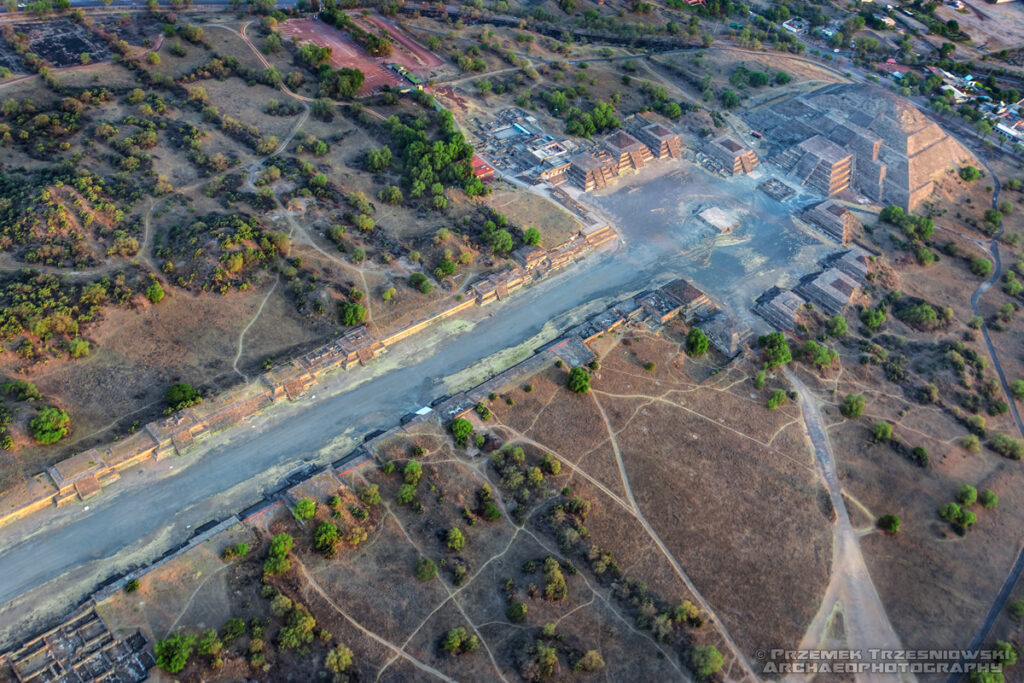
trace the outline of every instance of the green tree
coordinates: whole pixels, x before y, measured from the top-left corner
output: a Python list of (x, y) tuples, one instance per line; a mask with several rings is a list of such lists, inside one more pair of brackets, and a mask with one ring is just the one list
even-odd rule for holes
[(339, 314), (342, 324), (346, 326), (352, 326), (359, 325), (365, 322), (367, 314), (366, 309), (360, 304), (353, 302), (344, 302), (338, 305)]
[(586, 369), (581, 366), (576, 366), (570, 372), (567, 381), (567, 386), (572, 393), (580, 394), (584, 394), (588, 392), (590, 388), (590, 376)]
[(893, 534), (898, 532), (901, 524), (901, 521), (897, 514), (887, 514), (878, 518), (877, 522), (877, 526), (885, 532)]
[(341, 539), (339, 528), (334, 524), (326, 521), (320, 524), (315, 531), (313, 536), (315, 549), (320, 552), (329, 557), (333, 556)]
[(686, 351), (687, 355), (694, 357), (700, 356), (706, 353), (709, 343), (708, 338), (701, 328), (694, 327), (688, 332), (686, 340)]
[(201, 396), (200, 392), (189, 384), (185, 383), (177, 383), (170, 386), (165, 393), (165, 399), (170, 409), (176, 411), (196, 404), (201, 401)]
[(871, 330), (875, 330), (881, 327), (886, 322), (887, 318), (884, 312), (876, 309), (866, 309), (861, 310), (860, 319), (864, 325)]
[(715, 646), (705, 646), (699, 645), (693, 647), (689, 650), (688, 657), (690, 667), (699, 680), (707, 680), (720, 670), (724, 662), (722, 655)]
[(468, 439), (473, 431), (472, 423), (464, 418), (457, 418), (450, 423), (450, 428), (457, 446), (464, 447), (468, 446)]
[(959, 168), (959, 174), (962, 179), (967, 182), (972, 182), (976, 180), (980, 177), (980, 172), (978, 168), (970, 165)]
[(998, 507), (998, 497), (991, 489), (986, 489), (979, 494), (978, 500), (984, 508), (992, 509)]
[(422, 473), (422, 467), (420, 463), (416, 461), (410, 461), (405, 466), (403, 471), (404, 477), (404, 482), (414, 487), (418, 486)]
[(861, 395), (848, 394), (845, 398), (840, 407), (840, 411), (843, 416), (849, 419), (854, 419), (858, 417), (862, 414), (865, 407), (866, 399)]
[(393, 205), (401, 204), (404, 200), (404, 196), (400, 188), (394, 185), (388, 185), (383, 188), (379, 194), (379, 198), (386, 203)]
[(827, 324), (827, 331), (829, 335), (835, 338), (840, 338), (846, 335), (848, 331), (848, 325), (846, 320), (843, 316), (838, 315), (831, 317)]
[(791, 352), (785, 336), (781, 331), (758, 337), (758, 346), (763, 349), (766, 357), (765, 363), (765, 367), (769, 369), (787, 364), (792, 360)]
[(377, 484), (370, 484), (359, 490), (359, 497), (361, 501), (367, 505), (373, 506), (378, 505), (381, 501), (381, 497), (379, 492), (379, 488)]
[(537, 246), (540, 244), (540, 233), (538, 229), (534, 227), (530, 227), (524, 231), (523, 240), (526, 245)]
[(968, 484), (963, 484), (958, 490), (956, 496), (957, 501), (963, 506), (968, 506), (974, 504), (977, 500), (978, 495), (976, 488)]
[(315, 515), (316, 509), (316, 502), (309, 498), (302, 498), (296, 502), (294, 509), (294, 514), (297, 519), (302, 520), (310, 519)]
[(388, 146), (381, 147), (383, 148), (368, 151), (366, 155), (366, 165), (369, 170), (374, 173), (381, 173), (387, 170), (391, 165), (393, 161), (393, 154)]
[(68, 434), (70, 427), (70, 418), (66, 412), (56, 407), (49, 406), (41, 409), (35, 417), (31, 420), (29, 425), (31, 435), (37, 443), (46, 445), (55, 443)]
[(411, 503), (415, 500), (416, 488), (409, 484), (401, 484), (395, 498), (400, 505), (407, 505)]
[(775, 389), (767, 401), (767, 408), (770, 410), (775, 410), (787, 401), (787, 395), (785, 391), (781, 389)]
[(187, 664), (196, 640), (196, 635), (178, 632), (162, 640), (158, 640), (154, 647), (157, 666), (166, 672), (173, 675), (181, 672)]
[(970, 264), (971, 272), (979, 276), (985, 277), (991, 274), (993, 266), (991, 261), (983, 257), (978, 256), (971, 259)]
[(879, 442), (888, 441), (892, 438), (893, 432), (892, 425), (887, 422), (881, 421), (879, 422), (875, 422), (872, 426), (872, 434), (874, 441)]
[(1010, 388), (1011, 393), (1016, 400), (1024, 400), (1024, 380), (1018, 379), (1011, 382)]
[(159, 282), (154, 282), (149, 285), (145, 291), (146, 297), (154, 304), (160, 303), (165, 296), (165, 292)]
[(509, 620), (514, 623), (521, 623), (526, 618), (527, 612), (527, 604), (520, 602), (513, 602), (506, 608), (506, 615)]
[(466, 540), (464, 535), (458, 527), (452, 527), (447, 534), (447, 545), (448, 549), (457, 552), (462, 550), (465, 546)]
[(329, 651), (326, 656), (324, 667), (333, 673), (340, 674), (344, 672), (352, 665), (354, 660), (352, 651), (343, 644), (340, 644)]

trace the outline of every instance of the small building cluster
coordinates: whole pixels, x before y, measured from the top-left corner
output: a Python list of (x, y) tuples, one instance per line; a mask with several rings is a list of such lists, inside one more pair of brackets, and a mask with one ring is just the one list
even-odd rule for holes
[(801, 316), (810, 304), (830, 315), (840, 314), (858, 295), (862, 286), (866, 284), (869, 271), (869, 259), (867, 253), (858, 247), (829, 257), (822, 263), (823, 270), (807, 276), (791, 291), (775, 287), (765, 292), (756, 302), (753, 311), (778, 330), (794, 330), (801, 322)]
[(654, 160), (681, 157), (681, 144), (679, 136), (660, 123), (653, 123), (642, 117), (636, 116), (627, 120), (625, 129), (618, 130), (605, 137), (597, 148), (578, 153), (572, 157), (568, 177), (579, 187), (587, 192), (608, 186), (620, 175), (641, 170)]

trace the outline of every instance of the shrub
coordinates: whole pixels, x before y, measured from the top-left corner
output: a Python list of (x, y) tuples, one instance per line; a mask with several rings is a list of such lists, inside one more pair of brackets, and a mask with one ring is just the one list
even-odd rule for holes
[(247, 555), (250, 549), (249, 545), (244, 542), (239, 542), (237, 545), (229, 546), (224, 550), (222, 556), (224, 560), (231, 559), (236, 557), (243, 558)]
[(605, 667), (605, 663), (600, 653), (595, 650), (587, 650), (574, 666), (574, 671), (593, 672), (599, 671)]
[(978, 436), (974, 434), (968, 434), (961, 440), (961, 446), (969, 452), (978, 452), (980, 449), (980, 440)]
[(125, 584), (124, 591), (127, 593), (133, 593), (137, 591), (140, 587), (140, 581), (137, 579), (132, 579)]
[(761, 369), (755, 376), (753, 382), (756, 389), (760, 390), (764, 388), (766, 379), (766, 375), (765, 370)]
[(414, 574), (419, 581), (424, 582), (431, 580), (437, 575), (437, 566), (431, 558), (422, 557), (418, 562), (415, 569)]
[(723, 664), (723, 657), (716, 647), (711, 645), (705, 646), (699, 645), (691, 648), (688, 653), (688, 658), (691, 669), (699, 680), (707, 680), (720, 670)]
[(897, 533), (899, 530), (901, 522), (900, 518), (894, 514), (887, 514), (882, 516), (876, 521), (879, 528), (888, 533)]
[(590, 388), (590, 375), (583, 366), (573, 367), (568, 376), (567, 386), (572, 393), (583, 394), (588, 392)]
[(911, 458), (912, 462), (920, 467), (926, 467), (929, 462), (929, 455), (926, 449), (920, 445), (912, 449), (911, 454)]
[(405, 483), (414, 487), (417, 486), (422, 475), (422, 467), (420, 463), (416, 461), (409, 461), (405, 466), (403, 470), (404, 480)]
[(340, 644), (328, 652), (325, 659), (325, 668), (336, 674), (341, 674), (353, 664), (353, 654), (351, 650), (343, 644)]
[(849, 394), (845, 398), (840, 407), (840, 411), (843, 416), (849, 419), (854, 419), (860, 416), (864, 410), (866, 401), (864, 396), (860, 395)]
[(165, 292), (160, 283), (158, 282), (154, 282), (149, 285), (145, 291), (145, 296), (154, 304), (160, 303), (165, 296)]
[(970, 262), (970, 266), (971, 272), (978, 276), (984, 277), (991, 274), (993, 266), (991, 261), (983, 257), (973, 257)]
[(465, 546), (466, 540), (464, 535), (458, 527), (454, 527), (447, 533), (447, 546), (449, 550), (456, 551), (461, 551)]
[(1004, 434), (996, 434), (989, 440), (989, 447), (996, 452), (1006, 457), (1016, 460), (1020, 460), (1024, 455), (1024, 442), (1012, 438)]
[(1018, 379), (1013, 381), (1010, 385), (1010, 389), (1011, 393), (1016, 400), (1024, 400), (1024, 380)]
[(171, 410), (179, 410), (196, 404), (201, 401), (201, 396), (200, 392), (189, 384), (185, 383), (177, 383), (170, 386), (165, 393), (165, 399)]
[(966, 182), (972, 182), (976, 180), (980, 177), (980, 173), (979, 169), (971, 165), (970, 165), (959, 168), (959, 176)]
[(957, 503), (949, 502), (940, 507), (938, 513), (941, 518), (947, 521), (954, 522), (960, 520), (963, 512), (960, 506)]
[(87, 341), (80, 338), (76, 338), (69, 343), (69, 351), (72, 358), (78, 358), (87, 357), (90, 353), (90, 343)]
[(219, 654), (223, 648), (223, 644), (216, 630), (212, 629), (207, 629), (198, 642), (197, 650), (200, 655), (211, 655), (215, 656)]
[(488, 421), (492, 416), (491, 412), (487, 405), (482, 402), (480, 402), (476, 405), (475, 410), (480, 417), (484, 421)]
[(433, 287), (426, 275), (422, 273), (413, 273), (409, 279), (409, 285), (424, 294), (428, 294), (432, 291)]
[(875, 422), (872, 426), (872, 434), (874, 441), (879, 442), (892, 440), (893, 431), (892, 424), (882, 421), (880, 422)]
[(316, 502), (309, 498), (302, 498), (296, 502), (294, 509), (294, 514), (297, 519), (302, 520), (310, 519), (315, 515), (316, 509)]
[(374, 506), (381, 502), (381, 497), (379, 492), (379, 488), (377, 484), (371, 484), (361, 488), (358, 495), (361, 501), (367, 505)]
[(457, 655), (476, 651), (480, 645), (477, 636), (469, 636), (465, 628), (461, 627), (457, 627), (448, 631), (442, 640), (441, 647), (446, 651), (452, 654)]
[(506, 615), (509, 620), (514, 623), (521, 623), (525, 618), (527, 614), (527, 604), (520, 602), (513, 602), (506, 608)]
[(648, 372), (653, 372), (656, 368), (656, 364), (652, 361), (648, 361), (643, 364), (644, 370)]
[(457, 446), (464, 447), (468, 446), (468, 439), (473, 430), (472, 423), (464, 418), (457, 418), (451, 422), (449, 429), (452, 433)]
[(978, 500), (984, 508), (992, 509), (998, 507), (998, 497), (991, 489), (986, 489), (978, 495)]
[(694, 327), (688, 332), (686, 340), (686, 354), (694, 357), (703, 355), (708, 350), (709, 341), (705, 333), (699, 328)]
[(974, 504), (977, 499), (977, 490), (972, 486), (964, 483), (958, 490), (956, 496), (957, 501), (963, 506), (968, 506)]
[(876, 330), (887, 321), (887, 317), (884, 312), (876, 309), (863, 309), (860, 315), (860, 319), (865, 326), (871, 330)]
[(70, 418), (66, 412), (55, 407), (45, 407), (29, 422), (30, 432), (33, 438), (37, 443), (46, 445), (55, 443), (68, 434), (70, 427)]
[(770, 410), (774, 410), (786, 402), (788, 397), (785, 391), (781, 389), (776, 389), (770, 396), (767, 401), (767, 408)]
[(186, 666), (196, 640), (195, 634), (189, 634), (178, 632), (162, 640), (158, 640), (154, 647), (157, 667), (173, 675), (181, 672)]

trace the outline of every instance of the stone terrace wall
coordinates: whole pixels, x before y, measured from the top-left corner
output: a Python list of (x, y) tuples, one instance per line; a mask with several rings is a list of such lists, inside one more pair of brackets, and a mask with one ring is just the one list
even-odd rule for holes
[(121, 471), (151, 459), (158, 460), (171, 454), (183, 454), (201, 437), (223, 430), (285, 398), (294, 400), (303, 394), (324, 374), (372, 361), (388, 347), (421, 331), (435, 322), (471, 308), (506, 298), (513, 291), (580, 258), (593, 249), (615, 238), (617, 233), (609, 226), (591, 224), (567, 242), (549, 250), (529, 265), (492, 275), (470, 288), (472, 295), (441, 310), (378, 339), (364, 327), (350, 331), (338, 339), (260, 376), (259, 380), (236, 387), (166, 418), (146, 424), (142, 430), (123, 440), (77, 454), (47, 469), (47, 477), (31, 480), (24, 486), (0, 497), (0, 526), (51, 506), (88, 498), (100, 492), (102, 487), (118, 479)]

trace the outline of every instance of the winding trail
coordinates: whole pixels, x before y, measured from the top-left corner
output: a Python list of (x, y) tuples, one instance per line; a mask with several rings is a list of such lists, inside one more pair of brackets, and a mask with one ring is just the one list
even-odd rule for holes
[(455, 680), (433, 667), (410, 655), (393, 643), (365, 627), (341, 608), (319, 584), (299, 559), (295, 557), (295, 564), (305, 579), (307, 584), (311, 588), (339, 614), (363, 634), (394, 652), (394, 653), (422, 671), (444, 681), (455, 683)]

